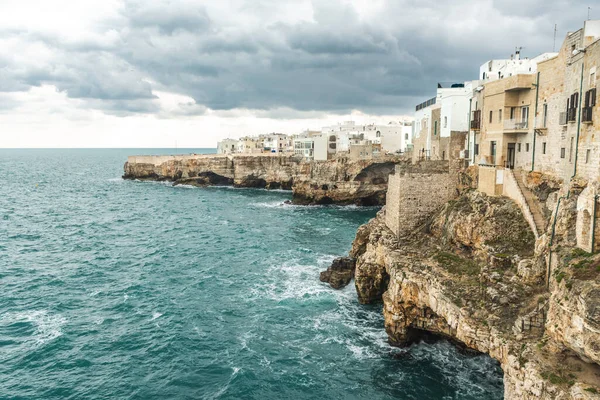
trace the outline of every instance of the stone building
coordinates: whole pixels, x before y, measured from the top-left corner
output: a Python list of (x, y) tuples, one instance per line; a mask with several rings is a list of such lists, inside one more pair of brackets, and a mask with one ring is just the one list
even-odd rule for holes
[[(600, 172), (600, 138), (598, 134), (600, 123), (600, 113), (596, 88), (598, 69), (600, 65), (600, 21), (585, 21), (583, 28), (567, 34), (559, 52), (537, 58), (535, 73), (515, 75), (485, 82), (473, 99), (478, 105), (473, 108), (471, 126), (474, 136), (473, 160), (481, 166), (479, 176), (479, 189), (489, 194), (502, 194), (511, 197), (521, 205), (526, 218), (531, 217), (528, 213), (533, 207), (525, 199), (512, 169), (544, 173), (567, 187), (574, 179), (585, 188), (577, 199), (577, 246), (587, 251), (595, 250), (600, 243), (596, 231), (598, 227), (598, 195)], [(538, 225), (537, 234), (543, 233)]]
[(396, 165), (394, 173), (390, 175), (388, 182), (388, 189), (386, 197), (386, 209), (385, 218), (386, 226), (399, 238), (409, 235), (437, 209), (457, 195), (457, 189), (459, 185), (459, 172), (465, 165), (465, 160), (461, 157), (466, 137), (466, 133), (453, 132), (448, 142), (449, 151), (447, 160), (420, 160), (415, 163)]
[(535, 77), (531, 74), (519, 74), (507, 78), (495, 80), (485, 84), (483, 91), (483, 103), (477, 116), (481, 124), (479, 132), (478, 143), (479, 153), (476, 159), (478, 164), (483, 164), (513, 168), (517, 165), (524, 166), (531, 163), (533, 127), (535, 96)]

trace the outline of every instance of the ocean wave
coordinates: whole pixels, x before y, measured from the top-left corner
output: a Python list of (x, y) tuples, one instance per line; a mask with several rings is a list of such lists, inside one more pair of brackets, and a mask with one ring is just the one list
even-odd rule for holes
[(8, 327), (11, 325), (24, 322), (29, 323), (33, 326), (34, 330), (30, 337), (26, 338), (25, 342), (29, 344), (32, 349), (36, 349), (57, 338), (63, 334), (62, 328), (68, 320), (61, 315), (48, 313), (46, 310), (36, 310), (36, 311), (12, 313), (8, 313), (0, 317), (0, 326)]
[(151, 321), (153, 321), (157, 319), (163, 315), (162, 313), (158, 312), (154, 312), (152, 316)]
[(329, 209), (345, 211), (361, 211), (378, 210), (382, 207), (376, 206), (360, 206), (352, 204), (350, 205), (328, 204), (328, 205), (311, 204), (307, 205), (293, 204), (288, 202), (282, 201), (272, 201), (270, 202), (260, 202), (250, 203), (250, 206), (257, 208), (280, 208), (292, 210), (300, 210), (323, 209)]

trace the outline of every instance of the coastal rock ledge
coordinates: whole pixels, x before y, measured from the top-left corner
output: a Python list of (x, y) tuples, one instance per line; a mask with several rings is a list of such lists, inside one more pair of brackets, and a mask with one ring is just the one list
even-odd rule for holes
[[(600, 313), (598, 273), (579, 270), (572, 274), (564, 271), (551, 279), (550, 286), (546, 287), (544, 246), (545, 236), (536, 241), (518, 206), (508, 198), (487, 196), (475, 191), (467, 191), (441, 208), (422, 225), (399, 240), (385, 224), (385, 210), (380, 211), (376, 217), (358, 230), (351, 254), (356, 260), (355, 283), (359, 301), (363, 303), (383, 302), (385, 329), (392, 345), (407, 346), (426, 332), (448, 338), (480, 352), (488, 354), (499, 362), (504, 372), (505, 399), (600, 399)], [(567, 205), (556, 226), (557, 242), (564, 246), (575, 226), (565, 223), (576, 209)], [(568, 264), (582, 263), (581, 256), (585, 259), (584, 266), (600, 265), (597, 256), (585, 255), (568, 247)]]
[(355, 267), (356, 263), (354, 258), (348, 257), (341, 257), (335, 259), (327, 270), (320, 273), (320, 281), (329, 283), (334, 289), (341, 289), (349, 284), (354, 276)]
[(326, 161), (314, 161), (308, 162), (296, 156), (272, 154), (248, 155), (192, 155), (170, 156), (130, 156), (124, 166), (124, 179), (169, 181), (177, 185), (209, 186), (220, 185), (229, 185), (240, 187), (292, 190), (292, 203), (305, 205), (318, 204), (352, 204), (364, 206), (376, 206), (385, 204), (388, 178), (396, 165), (408, 162), (404, 158), (396, 156), (384, 156), (369, 160), (352, 160), (342, 158)]

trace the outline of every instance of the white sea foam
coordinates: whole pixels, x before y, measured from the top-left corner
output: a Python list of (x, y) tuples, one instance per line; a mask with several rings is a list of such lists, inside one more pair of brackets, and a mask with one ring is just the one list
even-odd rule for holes
[(303, 205), (287, 203), (283, 201), (272, 201), (268, 202), (261, 202), (251, 203), (250, 205), (254, 207), (261, 208), (280, 208), (290, 210), (299, 210), (322, 209), (332, 209), (344, 211), (354, 211), (377, 210), (381, 207), (377, 206), (368, 206), (346, 205), (338, 205), (334, 204), (328, 205)]
[(178, 185), (174, 185), (172, 186), (176, 188), (189, 189), (198, 189), (198, 187), (192, 185), (184, 184), (179, 184)]
[(0, 317), (0, 324), (7, 325), (19, 322), (27, 322), (32, 324), (35, 328), (35, 329), (31, 336), (27, 341), (33, 349), (40, 347), (49, 342), (59, 337), (63, 334), (62, 329), (63, 325), (67, 322), (66, 318), (60, 315), (49, 314), (46, 310), (38, 310), (38, 311), (11, 313), (6, 314)]
[(162, 313), (158, 312), (154, 312), (152, 316), (151, 321), (153, 321), (157, 319), (163, 315)]

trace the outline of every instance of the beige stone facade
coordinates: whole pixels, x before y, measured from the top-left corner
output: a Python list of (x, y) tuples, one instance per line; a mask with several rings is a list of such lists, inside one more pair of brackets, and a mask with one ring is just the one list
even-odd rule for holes
[(531, 163), (534, 114), (533, 110), (535, 101), (534, 75), (528, 74), (526, 75), (518, 75), (486, 83), (482, 92), (482, 102), (480, 110), (480, 128), (477, 142), (479, 143), (479, 153), (476, 157), (477, 163), (507, 167), (523, 166)]
[(465, 162), (460, 156), (465, 141), (466, 133), (462, 132), (453, 132), (447, 142), (447, 152), (449, 160), (423, 160), (407, 165), (397, 165), (394, 174), (390, 175), (388, 182), (388, 189), (386, 197), (386, 208), (385, 219), (386, 225), (398, 238), (409, 234), (436, 210), (448, 201), (456, 196), (459, 179), (458, 175)]
[[(537, 73), (518, 75), (486, 83), (475, 93), (471, 127), (474, 131), (478, 150), (473, 158), (476, 164), (497, 166), (493, 168), (480, 168), (478, 188), (489, 194), (507, 194), (507, 188), (498, 189), (498, 174), (501, 168), (519, 169), (544, 173), (567, 185), (575, 179), (586, 188), (578, 199), (577, 238), (578, 247), (588, 251), (597, 250), (594, 231), (598, 225), (597, 199), (600, 174), (600, 109), (596, 87), (600, 70), (600, 21), (586, 21), (583, 28), (567, 35), (557, 55), (538, 63)], [(519, 196), (514, 195), (516, 202)]]

